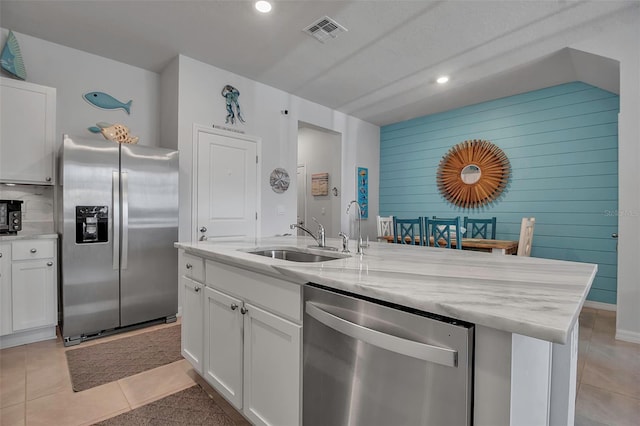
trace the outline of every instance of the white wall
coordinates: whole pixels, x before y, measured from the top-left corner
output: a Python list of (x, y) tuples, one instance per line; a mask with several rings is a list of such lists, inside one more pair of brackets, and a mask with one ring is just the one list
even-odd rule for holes
[(607, 57), (620, 61), (620, 101), (618, 153), (619, 181), (618, 260), (617, 317), (617, 338), (640, 343), (640, 276), (640, 264), (638, 260), (640, 253), (640, 193), (638, 189), (640, 174), (638, 166), (640, 159), (640, 27), (640, 11), (637, 7), (633, 13), (628, 13), (625, 17), (625, 21), (616, 26), (609, 26), (601, 31), (595, 36), (574, 44), (570, 47)]
[[(61, 134), (66, 133), (72, 135), (104, 140), (103, 136), (90, 133), (87, 128), (99, 122), (119, 123), (128, 126), (132, 135), (140, 137), (139, 144), (158, 147), (159, 75), (139, 68), (33, 37), (14, 32), (20, 46), (27, 73), (27, 81), (56, 88), (57, 92), (57, 135), (57, 144), (61, 143)], [(104, 92), (123, 102), (133, 100), (130, 116), (123, 110), (105, 110), (96, 108), (83, 99), (82, 94), (93, 91)], [(3, 46), (9, 30), (2, 28), (0, 42)]]
[[(260, 228), (262, 236), (266, 236), (290, 232), (289, 225), (296, 222), (297, 199), (296, 182), (293, 178), (289, 190), (282, 194), (275, 193), (269, 186), (269, 174), (277, 167), (285, 168), (291, 176), (295, 176), (297, 165), (297, 148), (298, 120), (342, 134), (342, 181), (341, 205), (346, 205), (355, 195), (355, 166), (369, 167), (371, 198), (375, 197), (376, 203), (370, 204), (370, 215), (377, 215), (377, 179), (379, 167), (379, 127), (254, 81), (181, 55), (178, 59), (178, 73), (171, 69), (171, 74), (178, 76), (178, 147), (180, 151), (180, 226), (179, 237), (181, 241), (190, 241), (193, 227), (191, 220), (192, 190), (191, 185), (193, 124), (209, 126), (214, 125), (233, 128), (262, 139), (262, 170), (260, 178), (261, 206)], [(225, 124), (226, 110), (225, 101), (220, 92), (226, 83), (236, 87), (240, 92), (239, 101), (246, 123)], [(349, 219), (345, 214), (341, 220), (341, 229), (349, 229)], [(277, 206), (285, 206), (284, 215), (278, 215)], [(369, 221), (372, 228), (375, 233), (375, 221)], [(280, 112), (285, 109), (290, 112), (287, 116)], [(171, 79), (163, 73), (163, 81)]]
[(178, 131), (179, 103), (178, 82), (179, 63), (177, 55), (164, 69), (160, 77), (160, 102), (161, 108), (159, 108), (160, 118), (160, 146), (171, 149), (177, 149)]
[[(307, 185), (306, 198), (307, 213), (305, 227), (314, 232), (318, 226), (312, 220), (313, 216), (326, 228), (326, 237), (337, 237), (340, 230), (341, 220), (340, 213), (345, 214), (345, 210), (341, 207), (340, 196), (336, 197), (331, 190), (334, 186), (339, 190), (338, 194), (342, 193), (341, 169), (341, 135), (322, 131), (302, 126), (298, 131), (298, 164), (305, 164)], [(317, 173), (329, 173), (329, 193), (325, 196), (311, 196), (312, 183), (311, 176)]]

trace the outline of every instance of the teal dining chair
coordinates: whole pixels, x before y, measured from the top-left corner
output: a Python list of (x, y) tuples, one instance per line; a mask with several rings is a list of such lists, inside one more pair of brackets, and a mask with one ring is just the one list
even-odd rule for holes
[(459, 215), (458, 217), (451, 219), (438, 218), (434, 219), (425, 218), (426, 237), (426, 241), (430, 242), (430, 239), (433, 238), (433, 247), (441, 247), (452, 248), (452, 241), (456, 240), (456, 249), (462, 249), (461, 238), (462, 240), (461, 223)]
[[(425, 239), (425, 235), (423, 227), (423, 218), (421, 217), (414, 219), (400, 219), (393, 215), (393, 224), (395, 239), (393, 240), (397, 243), (403, 244), (422, 245)], [(415, 239), (417, 235), (418, 240)], [(408, 237), (409, 241), (406, 241)]]
[(470, 218), (465, 216), (463, 226), (466, 230), (465, 236), (468, 238), (475, 238), (490, 239), (496, 240), (496, 216), (489, 219), (478, 219)]

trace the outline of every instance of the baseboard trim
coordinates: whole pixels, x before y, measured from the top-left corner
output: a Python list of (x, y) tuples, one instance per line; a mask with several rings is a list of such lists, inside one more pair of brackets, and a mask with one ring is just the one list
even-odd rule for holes
[(615, 336), (616, 340), (620, 340), (633, 343), (640, 344), (640, 333), (636, 332), (629, 331), (623, 330), (617, 330)]
[(592, 308), (602, 310), (613, 311), (617, 311), (617, 306), (616, 304), (612, 304), (587, 300), (584, 304), (584, 307)]
[(25, 331), (2, 336), (0, 338), (0, 349), (4, 349), (21, 345), (33, 343), (45, 340), (56, 339), (56, 326), (50, 326), (48, 327)]

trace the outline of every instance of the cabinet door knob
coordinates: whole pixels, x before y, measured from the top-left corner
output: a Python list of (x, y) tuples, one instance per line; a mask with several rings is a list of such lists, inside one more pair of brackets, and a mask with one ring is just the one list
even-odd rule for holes
[(619, 238), (618, 237), (618, 234), (616, 233), (612, 233), (611, 237), (615, 239)]
[(194, 289), (195, 292), (199, 292), (201, 288), (198, 286), (197, 285)]
[(207, 228), (203, 226), (203, 227), (200, 228), (200, 232), (203, 233), (207, 232)]
[(53, 262), (47, 262), (47, 266), (52, 266), (53, 264)]
[(36, 253), (37, 251), (37, 249), (33, 248), (29, 251), (32, 253)]
[(0, 253), (0, 259), (2, 257), (2, 253)]
[(233, 302), (230, 306), (231, 310), (236, 310), (238, 307), (238, 305), (234, 303)]
[(51, 177), (47, 177), (44, 179), (48, 182), (51, 182), (52, 178)]
[(245, 315), (248, 311), (248, 309), (246, 307), (242, 306), (240, 310), (241, 314)]
[(186, 269), (190, 269), (192, 268), (192, 264), (188, 263), (186, 265)]

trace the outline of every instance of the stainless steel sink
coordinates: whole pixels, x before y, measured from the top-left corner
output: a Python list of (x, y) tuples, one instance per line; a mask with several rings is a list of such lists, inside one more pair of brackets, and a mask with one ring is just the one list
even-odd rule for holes
[(249, 253), (272, 258), (296, 262), (321, 262), (339, 259), (346, 257), (347, 256), (319, 254), (303, 251), (293, 248), (260, 248), (247, 252)]

